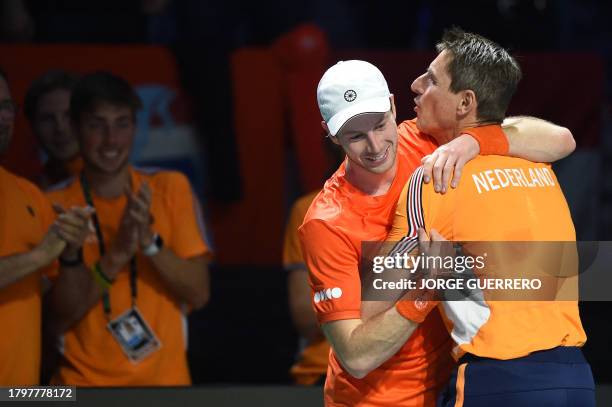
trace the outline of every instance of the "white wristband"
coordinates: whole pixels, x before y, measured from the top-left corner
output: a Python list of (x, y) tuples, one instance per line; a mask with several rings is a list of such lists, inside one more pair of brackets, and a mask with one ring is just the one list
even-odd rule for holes
[(161, 237), (157, 233), (153, 236), (153, 240), (152, 243), (148, 246), (144, 248), (142, 248), (142, 252), (145, 256), (150, 257), (155, 255), (161, 251), (163, 243)]

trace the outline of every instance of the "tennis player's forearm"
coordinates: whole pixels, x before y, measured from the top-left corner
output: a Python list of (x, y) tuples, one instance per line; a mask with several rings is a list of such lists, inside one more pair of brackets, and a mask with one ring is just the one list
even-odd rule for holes
[(532, 117), (521, 116), (519, 117), (510, 117), (503, 121), (502, 127), (509, 141), (509, 155), (525, 159), (536, 162), (553, 162), (561, 159), (572, 153), (576, 147), (576, 143), (570, 130), (564, 127), (558, 126), (547, 121)]
[(203, 308), (208, 302), (210, 296), (209, 277), (207, 262), (203, 256), (189, 259), (183, 259), (177, 256), (169, 249), (164, 247), (160, 252), (150, 258), (155, 268), (168, 287), (171, 293), (175, 295), (179, 301), (187, 303), (195, 309)]
[(323, 330), (344, 367), (351, 375), (361, 379), (392, 357), (406, 342), (418, 326), (418, 324), (408, 320), (400, 315), (394, 307), (393, 307), (365, 322), (358, 320), (352, 320), (353, 326), (351, 330), (334, 330), (333, 323), (323, 325)]

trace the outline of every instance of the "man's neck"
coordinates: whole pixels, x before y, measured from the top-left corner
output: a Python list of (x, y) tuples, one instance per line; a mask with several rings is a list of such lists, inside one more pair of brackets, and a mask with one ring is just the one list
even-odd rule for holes
[(106, 174), (91, 168), (86, 165), (84, 169), (84, 175), (92, 191), (98, 196), (102, 198), (111, 199), (117, 198), (123, 195), (125, 191), (125, 187), (130, 185), (130, 177), (129, 166), (125, 165), (119, 172), (112, 174)]
[(430, 134), (437, 142), (440, 146), (445, 144), (460, 136), (462, 131), (467, 128), (475, 127), (484, 124), (479, 122), (476, 118), (471, 116), (458, 120), (452, 128), (442, 129), (434, 134)]
[(370, 172), (348, 160), (346, 166), (346, 179), (354, 186), (366, 194), (372, 196), (378, 196), (386, 194), (389, 190), (395, 177), (397, 170), (397, 158), (392, 167), (384, 173), (379, 174)]

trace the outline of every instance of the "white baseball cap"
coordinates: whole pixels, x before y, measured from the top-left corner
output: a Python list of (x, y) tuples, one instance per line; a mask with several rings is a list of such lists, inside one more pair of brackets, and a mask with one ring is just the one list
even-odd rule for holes
[(366, 113), (384, 113), (390, 110), (390, 94), (386, 80), (380, 70), (370, 63), (359, 60), (339, 61), (327, 70), (319, 82), (317, 90), (317, 101), (323, 119), (327, 124), (331, 135), (335, 136), (343, 125), (354, 116)]

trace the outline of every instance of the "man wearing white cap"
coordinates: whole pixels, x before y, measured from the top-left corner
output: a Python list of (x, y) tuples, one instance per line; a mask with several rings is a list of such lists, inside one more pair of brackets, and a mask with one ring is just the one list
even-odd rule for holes
[[(521, 118), (509, 129), (497, 125), (455, 130), (459, 137), (439, 148), (434, 139), (419, 131), (414, 120), (405, 121), (397, 125), (394, 101), (382, 73), (373, 65), (363, 61), (344, 61), (332, 66), (323, 76), (317, 90), (318, 103), (323, 119), (322, 125), (333, 142), (341, 146), (348, 157), (313, 202), (299, 231), (305, 260), (308, 267), (315, 311), (323, 330), (332, 346), (325, 390), (325, 405), (378, 406), (434, 406), (437, 392), (446, 382), (453, 363), (450, 356), (451, 341), (437, 311), (431, 312), (417, 328), (393, 307), (383, 311), (379, 306), (362, 302), (359, 269), (363, 241), (384, 241), (389, 231), (399, 196), (410, 175), (426, 155), (431, 154), (426, 163), (427, 176), (433, 176), (436, 190), (443, 193), (452, 173), (452, 187), (457, 185), (462, 167), (466, 162), (480, 154), (514, 155), (533, 160), (554, 161), (570, 153), (575, 146), (569, 130), (536, 119)], [(443, 117), (446, 106), (441, 104), (436, 111)], [(544, 154), (542, 146), (556, 146)], [(525, 137), (529, 137), (531, 148), (526, 148)]]

